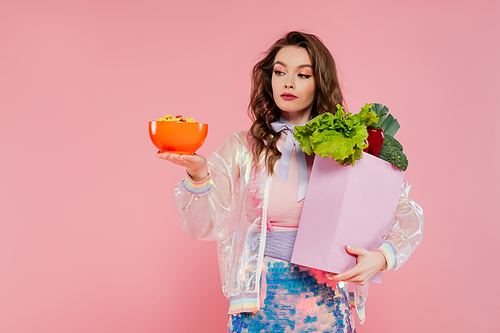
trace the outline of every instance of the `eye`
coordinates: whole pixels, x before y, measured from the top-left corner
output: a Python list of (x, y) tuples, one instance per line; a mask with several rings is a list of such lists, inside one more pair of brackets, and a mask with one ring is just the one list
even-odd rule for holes
[(283, 71), (278, 70), (274, 70), (274, 74), (277, 76), (281, 76), (285, 74)]
[(300, 73), (302, 74), (298, 74), (299, 77), (305, 79), (307, 79), (313, 76), (311, 75), (304, 74)]

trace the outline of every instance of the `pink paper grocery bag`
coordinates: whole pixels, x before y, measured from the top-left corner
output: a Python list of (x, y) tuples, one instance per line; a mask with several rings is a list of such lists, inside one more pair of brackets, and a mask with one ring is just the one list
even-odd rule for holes
[[(346, 245), (364, 248), (371, 251), (376, 250), (380, 245), (380, 237), (382, 233), (394, 219), (404, 176), (404, 172), (394, 168), (391, 164), (365, 152), (360, 160), (356, 161), (356, 165), (341, 166), (333, 159), (316, 156), (310, 178), (293, 252), (291, 262), (297, 264), (334, 273), (341, 273), (355, 266), (357, 258), (344, 250)], [(381, 284), (382, 272), (378, 272), (370, 281)]]

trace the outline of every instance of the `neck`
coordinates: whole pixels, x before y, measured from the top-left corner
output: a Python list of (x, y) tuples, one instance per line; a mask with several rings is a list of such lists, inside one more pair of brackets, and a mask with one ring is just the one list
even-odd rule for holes
[(296, 125), (300, 126), (305, 124), (306, 122), (310, 120), (311, 109), (309, 108), (307, 109), (302, 111), (294, 112), (281, 111), (281, 115), (292, 125)]

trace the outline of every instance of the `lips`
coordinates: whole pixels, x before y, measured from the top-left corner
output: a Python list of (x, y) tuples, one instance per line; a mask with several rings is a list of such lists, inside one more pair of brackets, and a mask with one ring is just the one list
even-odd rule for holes
[(280, 95), (284, 100), (290, 101), (295, 99), (298, 98), (298, 97), (290, 93), (284, 93)]

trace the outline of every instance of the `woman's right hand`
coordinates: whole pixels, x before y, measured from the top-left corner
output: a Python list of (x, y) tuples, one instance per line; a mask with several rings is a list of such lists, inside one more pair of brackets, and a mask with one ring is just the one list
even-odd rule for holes
[(164, 152), (166, 153), (157, 152), (157, 158), (163, 159), (171, 162), (178, 165), (185, 167), (187, 172), (194, 182), (198, 182), (204, 180), (208, 176), (207, 163), (205, 156), (195, 154), (191, 155), (183, 155), (170, 153)]

